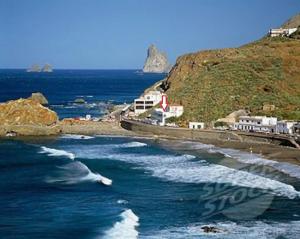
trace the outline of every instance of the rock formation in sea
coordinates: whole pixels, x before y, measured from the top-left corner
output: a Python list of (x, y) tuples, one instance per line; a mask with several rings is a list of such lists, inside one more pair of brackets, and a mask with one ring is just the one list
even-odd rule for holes
[(27, 72), (41, 72), (41, 67), (37, 64), (32, 65), (28, 70), (27, 68)]
[(35, 101), (36, 101), (42, 105), (48, 105), (48, 101), (45, 96), (41, 93), (39, 92), (35, 92), (37, 93), (32, 93), (31, 97), (27, 98)]
[(148, 73), (168, 73), (172, 67), (168, 61), (167, 57), (165, 53), (161, 52), (153, 45), (151, 45), (148, 49), (147, 57), (143, 68), (143, 72)]
[(52, 66), (49, 64), (45, 64), (43, 68), (42, 67), (42, 72), (53, 72)]

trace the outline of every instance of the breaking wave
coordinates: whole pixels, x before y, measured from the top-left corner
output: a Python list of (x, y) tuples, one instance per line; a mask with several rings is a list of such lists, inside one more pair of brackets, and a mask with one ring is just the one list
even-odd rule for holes
[(139, 226), (139, 217), (135, 215), (131, 209), (128, 209), (123, 212), (120, 215), (122, 219), (120, 222), (116, 222), (113, 227), (105, 232), (105, 234), (104, 238), (107, 239), (118, 239), (123, 238), (130, 239), (134, 239), (138, 238), (138, 232), (135, 228)]
[(49, 183), (75, 184), (88, 181), (101, 183), (105, 185), (110, 185), (112, 184), (112, 180), (105, 177), (97, 173), (93, 173), (86, 165), (78, 161), (76, 161), (66, 165), (58, 167), (60, 170), (59, 174), (54, 177), (48, 178), (47, 181)]
[(216, 164), (211, 164), (204, 160), (195, 159), (195, 157), (191, 155), (184, 155), (176, 156), (170, 155), (154, 156), (134, 154), (111, 154), (105, 156), (106, 158), (123, 161), (140, 165), (145, 169), (151, 171), (153, 176), (170, 181), (188, 183), (213, 183), (228, 184), (234, 186), (239, 186), (251, 188), (256, 188), (270, 191), (274, 194), (280, 196), (285, 196), (289, 198), (294, 198), (300, 195), (300, 194), (293, 186), (268, 178), (253, 174), (249, 172), (234, 169), (224, 166)]
[(54, 149), (43, 146), (42, 145), (40, 153), (43, 153), (49, 155), (47, 156), (58, 157), (67, 157), (71, 159), (72, 160), (76, 159), (75, 158), (75, 155), (73, 153), (63, 150)]
[(300, 193), (291, 185), (283, 183), (274, 179), (253, 174), (253, 173), (230, 168), (222, 165), (209, 163), (207, 161), (198, 159), (194, 156), (186, 154), (182, 155), (173, 155), (169, 154), (161, 155), (148, 155), (136, 153), (119, 153), (113, 148), (123, 146), (117, 144), (115, 145), (91, 145), (78, 148), (72, 148), (72, 151), (76, 153), (77, 156), (92, 159), (108, 159), (121, 161), (137, 165), (139, 167), (152, 173), (152, 176), (160, 178), (164, 180), (177, 182), (201, 184), (202, 183), (209, 183), (228, 184), (232, 186), (238, 186), (250, 188), (256, 188), (268, 191), (273, 194), (290, 198), (294, 198), (300, 196)]

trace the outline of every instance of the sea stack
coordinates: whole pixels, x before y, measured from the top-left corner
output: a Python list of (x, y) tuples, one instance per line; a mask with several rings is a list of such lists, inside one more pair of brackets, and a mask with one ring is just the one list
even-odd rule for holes
[(37, 64), (32, 65), (28, 70), (27, 68), (27, 72), (41, 72), (41, 67)]
[(49, 64), (45, 64), (43, 68), (42, 67), (42, 72), (53, 72), (52, 66)]
[(170, 71), (171, 67), (171, 66), (168, 61), (167, 57), (165, 53), (161, 52), (157, 49), (155, 45), (151, 45), (148, 49), (147, 57), (143, 68), (143, 72), (148, 73), (167, 73)]

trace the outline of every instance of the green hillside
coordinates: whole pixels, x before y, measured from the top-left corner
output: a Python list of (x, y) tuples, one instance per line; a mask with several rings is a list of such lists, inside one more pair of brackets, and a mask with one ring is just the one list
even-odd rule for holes
[[(300, 120), (300, 41), (296, 39), (286, 38), (271, 38), (267, 37), (255, 42), (238, 48), (203, 51), (186, 55), (179, 57), (168, 77), (163, 83), (162, 87), (167, 92), (170, 102), (182, 104), (185, 109), (185, 113), (179, 120), (183, 125), (192, 120), (210, 122), (224, 117), (233, 111), (240, 109), (249, 109), (254, 115), (273, 115), (280, 118)], [(275, 111), (263, 111), (263, 104), (275, 105)]]

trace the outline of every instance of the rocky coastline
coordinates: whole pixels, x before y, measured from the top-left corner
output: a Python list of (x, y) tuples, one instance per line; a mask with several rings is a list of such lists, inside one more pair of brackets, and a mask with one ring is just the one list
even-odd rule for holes
[[(223, 148), (230, 148), (262, 155), (268, 159), (300, 165), (300, 158), (299, 149), (279, 145), (278, 143), (264, 141), (264, 139), (253, 137), (248, 140), (239, 140), (229, 137), (221, 136), (217, 134), (205, 134), (205, 137), (188, 137), (185, 132), (177, 130), (175, 135), (159, 134), (155, 131), (143, 130), (129, 130), (121, 124), (118, 120), (110, 121), (85, 121), (73, 119), (67, 119), (59, 120), (56, 113), (43, 105), (37, 100), (30, 97), (27, 99), (21, 99), (9, 101), (5, 103), (0, 103), (0, 137), (5, 137), (14, 136), (18, 137), (29, 136), (39, 137), (44, 136), (59, 136), (65, 134), (90, 135), (115, 135), (132, 137), (135, 136), (152, 138), (155, 142), (160, 143), (164, 141), (160, 141), (166, 139), (170, 142), (174, 141), (179, 142), (183, 140), (188, 140), (200, 142), (206, 144), (211, 144)], [(46, 99), (42, 94), (37, 94), (42, 99)]]

